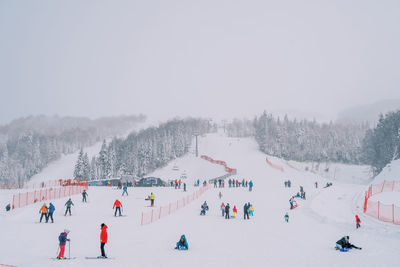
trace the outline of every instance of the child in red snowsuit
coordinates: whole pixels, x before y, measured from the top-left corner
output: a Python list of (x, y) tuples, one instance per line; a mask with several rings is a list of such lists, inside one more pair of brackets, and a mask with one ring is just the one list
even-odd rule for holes
[(358, 215), (355, 216), (356, 220), (356, 229), (358, 229), (361, 225), (360, 226), (361, 221)]

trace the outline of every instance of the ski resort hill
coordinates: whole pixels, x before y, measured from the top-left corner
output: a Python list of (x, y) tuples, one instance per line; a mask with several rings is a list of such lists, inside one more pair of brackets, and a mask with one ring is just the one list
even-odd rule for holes
[[(39, 209), (43, 203), (38, 203), (0, 215), (0, 235), (2, 239), (0, 253), (0, 264), (46, 267), (61, 266), (177, 266), (202, 266), (347, 266), (398, 266), (400, 261), (398, 247), (400, 240), (400, 228), (370, 219), (362, 214), (363, 195), (372, 179), (364, 166), (353, 166), (331, 165), (329, 173), (336, 168), (336, 175), (332, 176), (306, 170), (308, 164), (289, 162), (290, 166), (282, 159), (267, 156), (259, 151), (256, 142), (250, 138), (228, 138), (222, 132), (199, 138), (199, 154), (225, 161), (228, 166), (237, 169), (237, 174), (226, 179), (224, 188), (216, 188), (212, 185), (187, 205), (152, 223), (141, 226), (141, 213), (155, 212), (161, 207), (195, 194), (200, 188), (193, 185), (198, 178), (202, 181), (226, 174), (223, 167), (190, 154), (174, 160), (168, 165), (148, 175), (168, 179), (177, 179), (185, 170), (187, 191), (170, 187), (140, 187), (128, 188), (128, 196), (121, 196), (122, 190), (106, 187), (89, 187), (88, 203), (82, 203), (80, 195), (73, 196), (72, 216), (64, 216), (66, 198), (53, 201), (55, 206), (54, 223), (39, 223)], [(58, 235), (65, 229), (70, 229), (70, 260), (54, 260), (58, 246)], [(104, 246), (109, 259), (85, 259), (100, 256), (100, 226), (103, 222), (108, 226), (108, 243)], [(363, 248), (343, 253), (334, 249), (336, 241), (346, 235), (350, 236), (350, 242)], [(222, 217), (220, 206), (222, 202), (238, 209), (238, 218), (228, 220)], [(229, 187), (227, 181), (232, 178), (254, 182), (254, 189), (250, 192), (248, 187)], [(301, 185), (306, 193), (306, 200), (296, 198), (298, 205), (297, 209), (289, 210), (289, 199), (298, 192)], [(182, 251), (173, 249), (181, 234), (186, 234), (190, 250)], [(254, 206), (254, 215), (244, 221), (243, 206), (249, 202)], [(117, 198), (123, 203), (123, 216), (114, 216), (113, 203)], [(210, 208), (205, 216), (200, 216), (200, 207), (205, 200)], [(149, 201), (145, 200), (152, 191), (155, 196), (155, 207), (149, 207)], [(360, 230), (355, 227), (355, 214), (360, 214), (362, 222)], [(288, 179), (292, 183), (290, 188), (283, 186)], [(289, 222), (285, 223), (284, 216), (287, 211), (289, 215)], [(333, 183), (330, 187), (324, 188), (327, 182)], [(65, 255), (69, 256), (68, 246)], [(180, 170), (174, 170), (175, 164)], [(218, 196), (221, 191), (222, 199)], [(267, 164), (266, 157), (271, 164)]]

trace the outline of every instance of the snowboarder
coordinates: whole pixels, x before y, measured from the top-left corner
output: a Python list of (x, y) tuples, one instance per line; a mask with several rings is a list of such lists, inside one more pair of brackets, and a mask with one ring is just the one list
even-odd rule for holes
[(234, 204), (233, 213), (233, 218), (236, 218), (237, 210), (236, 206)]
[(229, 213), (230, 207), (228, 202), (227, 205), (225, 207), (225, 219), (230, 219)]
[(57, 259), (66, 259), (64, 258), (65, 246), (67, 241), (69, 241), (71, 240), (67, 238), (67, 236), (70, 231), (67, 229), (65, 229), (59, 236), (59, 247), (60, 251), (58, 256)]
[(6, 211), (10, 211), (11, 207), (11, 204), (10, 203), (6, 205)]
[(289, 220), (289, 216), (287, 211), (284, 217), (286, 222), (288, 223)]
[(118, 199), (114, 202), (113, 209), (115, 208), (115, 213), (114, 217), (115, 216), (117, 215), (117, 211), (119, 211), (119, 216), (122, 216), (121, 213), (122, 204)]
[(155, 196), (152, 191), (151, 194), (149, 198), (150, 198), (151, 203), (151, 207), (155, 206), (154, 205)]
[(87, 202), (86, 198), (88, 195), (86, 191), (87, 190), (83, 190), (82, 195), (82, 202)]
[(127, 186), (128, 185), (124, 184), (123, 189), (122, 197), (123, 196), (124, 196), (125, 193), (128, 197)]
[(249, 191), (251, 192), (252, 191), (253, 183), (251, 180), (249, 183)]
[(244, 219), (246, 219), (246, 216), (248, 220), (249, 218), (249, 210), (248, 212), (249, 207), (247, 203), (245, 203), (244, 208)]
[(99, 257), (106, 258), (107, 258), (106, 254), (105, 253), (104, 247), (107, 242), (108, 237), (107, 230), (108, 227), (103, 223), (102, 222), (101, 227), (100, 241), (101, 243), (100, 247), (101, 249), (101, 256)]
[(206, 202), (206, 201), (202, 204), (201, 208), (201, 212), (200, 215), (206, 215), (206, 212), (209, 208)]
[(66, 217), (68, 210), (69, 212), (70, 217), (71, 215), (71, 206), (75, 206), (74, 205), (70, 197), (69, 200), (65, 203), (66, 209), (64, 217), (65, 215)]
[(360, 226), (361, 221), (358, 215), (355, 215), (356, 221), (356, 229), (358, 229), (361, 225)]
[(253, 216), (254, 214), (254, 209), (253, 205), (249, 203), (249, 212), (250, 216)]
[(46, 205), (46, 203), (44, 203), (39, 212), (39, 215), (41, 212), (40, 221), (41, 222), (43, 217), (45, 217), (46, 223), (48, 222), (48, 209)]
[(53, 216), (53, 214), (55, 210), (55, 207), (51, 202), (49, 206), (47, 219), (48, 221), (50, 217), (51, 220), (53, 224), (54, 223)]
[(175, 249), (184, 250), (188, 250), (188, 243), (186, 238), (185, 235), (182, 235), (180, 239), (176, 244), (176, 245)]
[(226, 216), (225, 215), (225, 205), (223, 201), (221, 205), (222, 217)]
[(354, 245), (349, 242), (349, 236), (344, 236), (344, 237), (336, 242), (336, 248), (337, 250), (346, 251), (349, 249), (354, 248), (361, 250), (361, 248)]

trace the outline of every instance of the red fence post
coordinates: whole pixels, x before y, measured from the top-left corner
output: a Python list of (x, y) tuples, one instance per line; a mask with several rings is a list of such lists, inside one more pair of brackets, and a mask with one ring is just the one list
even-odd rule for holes
[(394, 225), (394, 204), (392, 204), (392, 221)]
[(171, 203), (169, 203), (169, 210), (168, 215), (170, 215), (171, 211)]
[(19, 202), (18, 200), (19, 204), (19, 207), (21, 207), (21, 194), (19, 192)]
[(142, 211), (141, 220), (141, 224), (143, 227), (143, 213)]
[(378, 221), (380, 217), (380, 201), (378, 201)]

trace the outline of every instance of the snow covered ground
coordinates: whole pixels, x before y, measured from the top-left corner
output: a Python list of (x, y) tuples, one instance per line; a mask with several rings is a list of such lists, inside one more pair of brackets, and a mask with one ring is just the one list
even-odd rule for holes
[[(152, 210), (144, 199), (152, 190), (156, 197), (156, 207), (178, 200), (195, 189), (192, 185), (195, 179), (211, 178), (224, 172), (222, 168), (190, 155), (186, 156), (151, 174), (155, 176), (176, 178), (176, 173), (187, 172), (188, 192), (167, 188), (129, 188), (129, 196), (121, 198), (121, 191), (111, 188), (89, 188), (89, 203), (80, 203), (80, 196), (74, 196), (73, 216), (63, 217), (65, 199), (54, 201), (56, 207), (55, 224), (38, 224), (40, 203), (5, 214), (0, 213), (0, 262), (22, 266), (169, 266), (219, 266), (319, 266), (399, 266), (400, 227), (377, 222), (361, 215), (362, 228), (355, 230), (354, 214), (361, 213), (362, 196), (371, 176), (352, 178), (354, 171), (349, 172), (349, 181), (343, 182), (347, 175), (343, 167), (342, 179), (333, 181), (300, 168), (288, 167), (283, 160), (271, 157), (272, 162), (285, 168), (283, 173), (266, 165), (265, 155), (258, 151), (256, 142), (248, 138), (228, 138), (219, 132), (199, 139), (200, 155), (204, 154), (216, 159), (224, 160), (229, 166), (238, 170), (237, 178), (252, 179), (255, 185), (253, 193), (244, 188), (210, 189), (201, 197), (175, 213), (150, 225), (140, 226), (140, 212)], [(65, 228), (71, 229), (71, 256), (77, 258), (67, 261), (56, 261), (49, 259), (56, 256), (59, 233)], [(109, 241), (106, 246), (106, 253), (115, 259), (103, 260), (86, 260), (84, 256), (96, 256), (100, 254), (99, 242), (100, 226), (103, 222), (109, 226)], [(350, 235), (350, 241), (364, 249), (341, 253), (333, 249), (335, 242), (345, 235)], [(238, 208), (238, 218), (229, 220), (223, 219), (219, 208), (221, 201), (228, 202)], [(290, 197), (298, 191), (300, 185), (304, 186), (308, 200), (298, 200), (299, 207), (292, 211), (288, 211)], [(172, 249), (182, 233), (187, 236), (190, 249), (185, 252)], [(114, 217), (112, 207), (116, 198), (122, 201), (126, 217)], [(255, 207), (255, 216), (243, 221), (243, 204), (250, 201)], [(206, 216), (199, 216), (201, 203), (205, 200), (209, 203), (210, 210)], [(292, 182), (292, 188), (285, 188), (283, 182), (289, 178)], [(285, 223), (283, 216), (287, 210), (290, 216), (289, 223)], [(328, 181), (334, 182), (332, 187), (321, 188)], [(179, 171), (172, 171), (173, 164), (179, 166)], [(223, 195), (222, 200), (217, 195), (221, 191)], [(319, 184), (317, 189), (314, 185), (316, 180)]]

